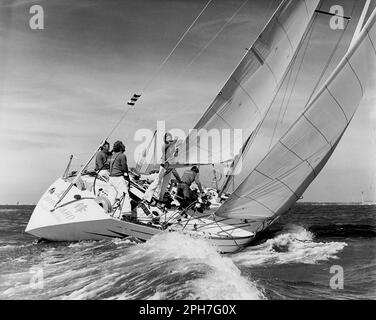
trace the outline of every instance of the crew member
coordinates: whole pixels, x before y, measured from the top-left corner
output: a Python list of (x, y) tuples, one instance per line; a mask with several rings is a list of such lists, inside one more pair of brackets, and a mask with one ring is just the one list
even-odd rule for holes
[(197, 166), (193, 166), (190, 170), (186, 170), (183, 175), (181, 179), (181, 181), (178, 185), (177, 191), (178, 201), (182, 204), (180, 205), (184, 208), (188, 206), (193, 202), (197, 200), (197, 195), (190, 189), (191, 185), (195, 182), (201, 194), (204, 194), (204, 191), (202, 187), (201, 183), (199, 179), (199, 170)]
[(110, 159), (111, 154), (109, 150), (110, 148), (110, 144), (106, 141), (97, 153), (95, 161), (95, 169), (98, 175), (102, 176), (107, 182), (109, 179)]
[(130, 181), (128, 167), (127, 163), (127, 159), (124, 153), (125, 152), (125, 148), (124, 144), (120, 141), (115, 141), (113, 148), (113, 154), (111, 158), (110, 167), (110, 177), (109, 182), (114, 188), (115, 192), (110, 198), (111, 203), (114, 204), (115, 202), (123, 197), (123, 201), (122, 206), (121, 215), (131, 215), (131, 205), (129, 193)]
[(158, 175), (156, 179), (150, 184), (147, 190), (144, 195), (143, 199), (150, 203), (153, 197), (161, 201), (162, 201), (164, 196), (166, 192), (171, 179), (172, 174), (175, 176), (176, 180), (180, 182), (181, 180), (179, 175), (175, 168), (169, 168), (169, 163), (173, 158), (177, 156), (177, 152), (176, 145), (177, 139), (173, 139), (172, 134), (167, 132), (164, 136), (164, 144), (162, 148), (162, 153), (161, 163)]

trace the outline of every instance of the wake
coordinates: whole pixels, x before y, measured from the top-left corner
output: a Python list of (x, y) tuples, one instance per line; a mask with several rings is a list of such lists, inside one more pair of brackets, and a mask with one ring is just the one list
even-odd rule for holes
[(289, 264), (293, 263), (310, 264), (315, 264), (332, 259), (338, 259), (337, 254), (343, 250), (348, 245), (343, 242), (316, 242), (314, 238), (314, 234), (300, 226), (292, 225), (287, 226), (273, 238), (258, 246), (246, 248), (245, 250), (237, 254), (232, 255), (232, 260), (237, 264), (244, 266), (251, 266), (277, 264)]
[[(158, 235), (147, 242), (137, 246), (132, 254), (152, 260), (156, 263), (166, 263), (163, 277), (166, 276), (163, 286), (157, 286), (158, 290), (148, 299), (173, 299), (180, 298), (197, 299), (220, 300), (244, 299), (251, 300), (265, 299), (263, 294), (253, 281), (242, 276), (240, 271), (230, 258), (219, 254), (216, 249), (206, 241), (201, 239), (196, 239), (176, 232)], [(174, 276), (184, 280), (177, 291), (176, 284), (166, 277)]]
[[(264, 289), (249, 274), (245, 275), (240, 271), (246, 267), (275, 265), (296, 263), (314, 264), (331, 259), (336, 259), (338, 254), (347, 246), (345, 242), (316, 242), (312, 233), (301, 227), (290, 226), (274, 237), (255, 247), (250, 247), (237, 254), (229, 255), (222, 255), (206, 240), (193, 238), (176, 232), (160, 234), (141, 244), (131, 239), (104, 241), (86, 241), (70, 244), (50, 244), (38, 247), (39, 253), (33, 251), (32, 256), (22, 256), (23, 259), (13, 261), (14, 272), (9, 272), (1, 279), (0, 298), (7, 299), (173, 299), (244, 300), (265, 299)], [(43, 269), (43, 289), (30, 288), (30, 269)]]
[[(19, 262), (16, 272), (8, 273), (5, 280), (0, 287), (0, 298), (11, 299), (111, 299), (210, 299), (221, 300), (244, 299), (250, 300), (265, 299), (262, 291), (252, 279), (244, 277), (230, 257), (220, 255), (215, 248), (206, 241), (201, 239), (194, 239), (188, 236), (174, 232), (159, 235), (144, 243), (140, 244), (132, 240), (92, 241), (86, 241), (68, 244), (50, 244), (39, 247), (40, 252), (37, 259), (33, 259), (27, 264)], [(30, 268), (43, 270), (43, 289), (38, 289), (30, 287)]]

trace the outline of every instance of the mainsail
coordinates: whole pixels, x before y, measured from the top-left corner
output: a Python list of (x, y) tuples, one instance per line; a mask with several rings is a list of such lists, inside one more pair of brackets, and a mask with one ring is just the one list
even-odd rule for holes
[[(283, 0), (255, 42), (248, 50), (244, 57), (217, 96), (197, 124), (180, 149), (176, 163), (181, 165), (188, 164), (208, 164), (225, 162), (231, 160), (239, 153), (242, 146), (263, 118), (266, 111), (270, 105), (296, 52), (320, 0)], [(235, 142), (227, 139), (220, 144), (213, 144), (208, 150), (208, 140), (213, 132), (227, 132), (233, 133), (230, 137), (236, 137)], [(241, 135), (237, 134), (240, 130)]]
[(135, 168), (138, 173), (142, 173), (143, 174), (148, 173), (151, 168), (158, 166), (158, 162), (156, 158), (157, 154), (156, 148), (157, 146), (157, 140), (156, 142), (157, 135), (157, 131), (154, 131), (154, 133), (146, 149), (142, 151), (139, 155), (139, 159), (137, 163)]
[(331, 156), (350, 123), (361, 101), (365, 91), (369, 74), (375, 72), (374, 68), (376, 61), (376, 8), (361, 32), (337, 67), (302, 114), (265, 157), (246, 178), (215, 214), (221, 217), (247, 219), (263, 219), (284, 213), (301, 197), (310, 184), (318, 175)]

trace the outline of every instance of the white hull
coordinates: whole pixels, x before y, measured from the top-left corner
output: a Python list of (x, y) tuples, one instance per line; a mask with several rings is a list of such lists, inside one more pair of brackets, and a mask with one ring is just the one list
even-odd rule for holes
[[(204, 238), (218, 248), (219, 252), (229, 253), (238, 251), (251, 243), (255, 236), (255, 232), (249, 229), (260, 229), (260, 223), (255, 224), (242, 224), (237, 220), (229, 220), (223, 219), (215, 221), (204, 218), (196, 219), (182, 219), (181, 224), (174, 224), (165, 230), (159, 225), (149, 225), (141, 223), (124, 221), (113, 217), (104, 211), (102, 207), (98, 205), (92, 192), (79, 190), (74, 186), (70, 191), (56, 210), (52, 210), (61, 193), (70, 184), (62, 179), (58, 179), (41, 198), (34, 211), (26, 228), (26, 232), (40, 238), (53, 241), (69, 241), (98, 240), (116, 238), (134, 237), (144, 241), (148, 240), (155, 235), (165, 232), (182, 232), (191, 236)], [(79, 194), (81, 199), (74, 199)]]

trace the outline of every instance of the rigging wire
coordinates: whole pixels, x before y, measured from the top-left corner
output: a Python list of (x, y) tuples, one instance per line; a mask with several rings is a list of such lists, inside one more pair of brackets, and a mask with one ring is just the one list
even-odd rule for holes
[[(324, 76), (328, 69), (329, 65), (330, 65), (339, 46), (341, 42), (350, 23), (349, 19), (348, 21), (347, 19), (347, 23), (341, 34), (341, 35), (338, 40), (334, 49), (322, 71), (318, 80), (311, 94), (308, 99), (304, 109), (306, 109), (320, 84)], [(356, 0), (353, 0), (353, 6), (352, 11), (350, 16), (352, 16), (354, 12), (356, 5)]]
[[(302, 58), (300, 62), (299, 67), (296, 73), (292, 88), (291, 86), (291, 89), (281, 121), (281, 125), (282, 124), (285, 118), (287, 110), (291, 100), (292, 94), (294, 92), (296, 84), (297, 84), (297, 80), (301, 71), (310, 42), (317, 20), (313, 18), (313, 21), (310, 27), (309, 31), (303, 41), (302, 46), (305, 41), (306, 45), (303, 52)], [(269, 152), (271, 149), (272, 145), (277, 129), (279, 125), (279, 118), (280, 114), (279, 113), (278, 117), (269, 146)], [(286, 89), (285, 95), (287, 93), (293, 71), (294, 68), (297, 60), (297, 56), (295, 60), (294, 60), (290, 71), (291, 71)], [(281, 112), (285, 100), (285, 96), (284, 95), (280, 110)]]
[(191, 24), (186, 30), (174, 47), (171, 51), (166, 57), (160, 65), (147, 82), (143, 89), (142, 88), (142, 93), (144, 93), (153, 81), (157, 76), (169, 59), (173, 54), (177, 48), (184, 39), (201, 16), (213, 0), (209, 0), (199, 14)]
[[(246, 3), (250, 1), (248, 0), (241, 4), (241, 5), (238, 9), (233, 15), (230, 19), (220, 30), (214, 37), (214, 38), (209, 41), (209, 43), (212, 43), (225, 28), (236, 16), (240, 11), (246, 4)], [(270, 0), (267, 11), (269, 15), (270, 11), (274, 11), (273, 7), (275, 0)], [(203, 50), (200, 51), (203, 51), (199, 53), (198, 56), (193, 59), (194, 60), (190, 62), (188, 66), (191, 66), (193, 63), (198, 57), (200, 55), (208, 48), (210, 44), (206, 46), (205, 46)], [(201, 150), (210, 152), (211, 150), (205, 148), (201, 146), (197, 145), (197, 147)], [(221, 112), (221, 113), (225, 113), (226, 109), (222, 109)], [(243, 57), (241, 62), (248, 53), (249, 51), (247, 48), (247, 54)], [(231, 126), (231, 125), (227, 123), (229, 126), (230, 128)], [(182, 71), (185, 72), (185, 71), (186, 70)], [(223, 119), (222, 119), (222, 120), (226, 121)], [(227, 108), (229, 107), (228, 105)]]
[[(122, 122), (128, 114), (131, 109), (131, 106), (134, 106), (137, 101), (141, 96), (141, 94), (134, 94), (128, 103), (128, 108), (123, 114), (112, 129), (111, 129), (109, 133), (100, 144), (95, 151), (88, 160), (81, 168), (73, 182), (68, 186), (55, 204), (53, 209), (50, 211), (54, 211), (67, 194), (72, 187), (78, 180), (83, 171), (87, 168), (93, 159), (94, 159), (95, 155), (101, 146), (105, 143), (118, 127)], [(192, 28), (197, 21), (202, 15), (206, 9), (213, 0), (209, 0), (199, 14), (188, 28), (181, 37), (177, 43), (168, 55), (163, 61), (146, 84), (141, 93), (144, 93), (148, 87), (159, 73), (163, 67), (172, 55), (188, 33)]]
[[(290, 92), (289, 98), (284, 110), (283, 117), (279, 123), (279, 116), (274, 130), (272, 139), (270, 143), (269, 150), (270, 151), (277, 127), (283, 124), (288, 108), (290, 104), (291, 98), (296, 86), (298, 78), (306, 56), (311, 38), (313, 33), (314, 27), (312, 27), (310, 34), (307, 41), (307, 44), (303, 53), (303, 57), (302, 57), (299, 68), (296, 74), (293, 86)], [(348, 26), (350, 22), (346, 19), (347, 23), (346, 26), (340, 36), (336, 43), (335, 47), (334, 47), (330, 56), (322, 70), (322, 71), (304, 107), (304, 110), (308, 106), (310, 102), (322, 80), (329, 67), (340, 44), (344, 36)], [(350, 16), (352, 16), (354, 12), (355, 8), (355, 0), (354, 1), (352, 10)]]
[[(252, 147), (266, 119), (274, 104), (277, 95), (275, 95), (269, 107), (264, 116), (250, 136), (246, 142), (242, 150), (243, 151), (240, 155), (238, 160), (234, 164), (234, 169), (235, 171), (240, 159), (244, 159), (247, 154)], [(298, 46), (293, 58), (292, 58), (289, 69), (294, 66), (299, 53), (309, 34), (313, 28), (315, 20), (317, 13), (315, 13), (315, 17), (311, 20), (303, 37)], [(225, 192), (232, 179), (233, 186), (235, 183), (235, 175), (229, 175), (222, 188), (221, 193)], [(286, 79), (290, 72), (287, 72), (284, 76), (279, 87), (278, 91), (281, 89), (282, 85)]]
[[(337, 50), (349, 24), (348, 22), (346, 26), (340, 36), (326, 64), (323, 69), (317, 82), (316, 82), (315, 86), (305, 107), (306, 108), (314, 94), (321, 82), (326, 72), (328, 67), (332, 61), (333, 57)], [(306, 39), (310, 40), (311, 39), (314, 28), (314, 24), (316, 23), (316, 18), (318, 14), (316, 12), (316, 15), (314, 19), (313, 19), (309, 28), (310, 32), (306, 33), (305, 37), (304, 38), (298, 51), (300, 50), (303, 44), (306, 40)], [(270, 105), (270, 106), (266, 113), (262, 122), (262, 123), (266, 120), (267, 116), (271, 110), (274, 102)], [(299, 68), (295, 82), (297, 81), (297, 78), (301, 69), (306, 54), (304, 53), (300, 68)], [(292, 67), (294, 66), (297, 58), (297, 54), (294, 59), (293, 64), (290, 66)], [(351, 14), (353, 14), (355, 7), (355, 0), (354, 1), (354, 3)], [(307, 43), (306, 51), (308, 49), (308, 45), (309, 41)], [(287, 112), (288, 105), (286, 106), (286, 110)], [(290, 96), (291, 98), (292, 94), (292, 92)], [(295, 86), (294, 84), (294, 88), (295, 90)], [(256, 135), (259, 133), (258, 131)], [(260, 126), (259, 131), (261, 128)]]
[[(230, 18), (226, 19), (226, 21), (218, 31), (207, 43), (196, 55), (187, 65), (184, 69), (182, 73), (183, 75), (187, 70), (187, 69), (193, 65), (196, 60), (200, 57), (218, 37), (224, 30), (235, 18), (244, 7), (249, 1), (250, 0), (245, 0), (238, 8)], [(274, 3), (274, 0), (270, 0), (269, 5), (267, 9), (267, 15), (271, 11)]]
[[(156, 70), (152, 75), (146, 82), (146, 83), (138, 96), (140, 96), (145, 93), (148, 88), (158, 75), (163, 68), (164, 66), (170, 58), (174, 53), (178, 47), (199, 19), (203, 14), (213, 0), (209, 0), (203, 8), (198, 15), (180, 38), (173, 48), (161, 63)], [(116, 123), (114, 127), (110, 130), (109, 134), (105, 137), (108, 139), (110, 137), (123, 121), (128, 114), (132, 108), (129, 104), (127, 109)]]
[[(291, 69), (290, 67), (288, 79), (281, 104), (280, 105), (278, 114), (275, 125), (273, 131), (269, 146), (269, 150), (270, 150), (274, 139), (279, 122), (282, 112), (285, 101), (289, 87), (293, 72), (294, 66)], [(294, 64), (295, 66), (295, 62), (294, 60)]]
[(292, 88), (290, 92), (288, 100), (283, 114), (281, 123), (283, 123), (284, 120), (287, 112), (288, 107), (289, 107), (293, 92), (295, 91), (295, 89), (303, 64), (304, 61), (307, 53), (311, 38), (313, 33), (314, 28), (313, 26), (308, 37), (307, 43), (302, 56), (299, 67), (296, 73)]
[[(305, 47), (305, 52), (306, 52), (317, 20), (316, 19), (319, 13), (315, 12), (314, 16), (311, 20), (303, 38), (298, 47), (289, 68), (293, 68), (295, 65), (298, 55), (298, 54), (306, 41), (308, 38), (306, 49)], [(246, 155), (251, 148), (265, 121), (274, 104), (277, 95), (276, 95), (273, 100), (259, 125), (254, 132), (254, 137), (245, 151), (244, 156)], [(305, 55), (305, 53), (304, 52), (303, 58), (301, 62), (301, 64), (297, 74), (300, 72), (302, 63), (303, 63)], [(319, 5), (318, 6), (318, 10), (320, 10), (323, 5), (323, 1), (320, 1)], [(288, 74), (287, 72), (282, 80), (281, 84), (284, 82)], [(289, 98), (290, 99), (291, 97), (291, 93)], [(271, 145), (270, 147), (269, 145), (269, 151), (270, 149)], [(295, 84), (294, 87), (295, 89)]]
[[(218, 37), (225, 29), (225, 28), (231, 24), (231, 23), (239, 13), (245, 6), (249, 1), (250, 0), (245, 0), (237, 9), (230, 18), (226, 19), (226, 21), (219, 30), (207, 43), (196, 55), (187, 65), (183, 70), (180, 75), (180, 77), (191, 67), (198, 58), (202, 56), (202, 55), (209, 47)], [(273, 8), (274, 0), (270, 0), (269, 5), (267, 10), (268, 14)], [(199, 148), (206, 151), (210, 151), (210, 150), (203, 148)]]
[(187, 64), (182, 73), (183, 74), (187, 71), (189, 67), (191, 67), (194, 63), (208, 48), (218, 37), (223, 31), (234, 19), (239, 13), (244, 6), (249, 2), (249, 0), (245, 0), (241, 5), (229, 19), (227, 19), (226, 23), (222, 25), (222, 26), (219, 30), (207, 43), (195, 56), (191, 61)]
[[(315, 85), (315, 86), (309, 98), (305, 107), (306, 108), (309, 103), (322, 80), (326, 72), (328, 67), (332, 61), (334, 55), (337, 50), (342, 39), (349, 24), (348, 22), (337, 42), (324, 68), (321, 73), (319, 78)], [(303, 44), (306, 40), (308, 35), (310, 40), (314, 27), (314, 23), (315, 19), (313, 19), (309, 27), (310, 32), (307, 32), (297, 51), (299, 52)], [(272, 108), (274, 101), (273, 101), (266, 113), (262, 121), (261, 122), (261, 126), (257, 128), (252, 134), (256, 137), (260, 130), (262, 125), (266, 119), (268, 114)], [(251, 147), (255, 139), (256, 138), (249, 140), (249, 146), (245, 148), (245, 152), (242, 155), (243, 158), (247, 154)], [(293, 62), (290, 67), (294, 67), (298, 54), (294, 58)], [(355, 9), (355, 0), (354, 0), (353, 7), (351, 15), (352, 15)], [(283, 80), (285, 81), (287, 74)], [(304, 59), (305, 55), (304, 53), (303, 59)], [(301, 68), (300, 66), (299, 70), (300, 72)], [(303, 63), (302, 59), (301, 65)], [(286, 108), (289, 106), (287, 104)], [(317, 18), (317, 12), (316, 15)], [(295, 84), (294, 87), (295, 89)]]

